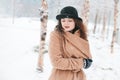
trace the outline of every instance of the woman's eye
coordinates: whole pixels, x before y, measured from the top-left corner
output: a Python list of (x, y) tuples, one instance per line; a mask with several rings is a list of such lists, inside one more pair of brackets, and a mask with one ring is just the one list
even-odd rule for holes
[(69, 22), (72, 22), (72, 20), (69, 20)]
[(69, 22), (73, 22), (73, 20), (68, 20)]
[(69, 20), (61, 19), (61, 22), (73, 22), (73, 19), (67, 19)]
[(65, 22), (65, 20), (61, 20), (61, 22)]

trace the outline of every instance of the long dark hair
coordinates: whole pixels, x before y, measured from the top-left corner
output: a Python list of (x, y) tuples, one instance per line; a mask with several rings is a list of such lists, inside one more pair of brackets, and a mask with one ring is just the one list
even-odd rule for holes
[[(84, 39), (85, 40), (87, 40), (87, 32), (86, 34), (87, 30), (85, 26), (82, 21), (78, 20), (79, 19), (74, 19), (75, 23), (75, 27), (72, 31), (73, 35), (75, 31), (78, 30), (80, 31), (80, 37)], [(61, 37), (64, 33), (61, 22), (61, 20), (58, 20), (58, 24), (56, 25), (55, 30), (56, 30), (60, 33)]]

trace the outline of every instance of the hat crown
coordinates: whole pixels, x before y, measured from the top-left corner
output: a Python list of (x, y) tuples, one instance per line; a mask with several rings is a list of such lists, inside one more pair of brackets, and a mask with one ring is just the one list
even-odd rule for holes
[(77, 19), (81, 21), (83, 20), (78, 16), (78, 12), (77, 12), (76, 8), (75, 8), (71, 6), (66, 6), (68, 7), (65, 7), (61, 10), (59, 15), (56, 16), (56, 19), (59, 20), (63, 18), (72, 18)]
[(64, 15), (69, 15), (73, 16), (78, 17), (78, 13), (76, 9), (74, 7), (68, 6), (66, 7), (65, 7), (61, 10), (60, 14), (62, 15), (66, 14)]

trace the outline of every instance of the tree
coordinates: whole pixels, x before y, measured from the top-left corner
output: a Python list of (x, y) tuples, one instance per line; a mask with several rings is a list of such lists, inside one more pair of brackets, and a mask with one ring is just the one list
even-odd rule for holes
[(106, 12), (104, 12), (103, 19), (103, 23), (102, 34), (102, 38), (104, 42), (106, 28), (106, 14), (105, 16)]
[(47, 29), (47, 25), (48, 13), (48, 6), (46, 0), (42, 0), (42, 4), (40, 10), (39, 8), (40, 14), (40, 20), (41, 24), (40, 29), (41, 27), (40, 34), (40, 43), (39, 52), (38, 65), (38, 70), (42, 72), (43, 72), (43, 60), (44, 56), (43, 56), (46, 51), (45, 46), (46, 35), (47, 33), (46, 34)]
[(95, 23), (93, 31), (94, 35), (95, 34), (97, 26), (97, 22), (98, 14), (98, 10), (95, 17)]
[(118, 10), (118, 4), (119, 0), (114, 0), (115, 5), (114, 6), (114, 27), (112, 36), (111, 49), (111, 53), (113, 53), (114, 43), (115, 42), (117, 27), (116, 29), (117, 24), (117, 20)]
[(83, 7), (82, 14), (83, 19), (85, 24), (88, 25), (89, 15), (89, 11), (90, 5), (89, 0), (85, 0)]

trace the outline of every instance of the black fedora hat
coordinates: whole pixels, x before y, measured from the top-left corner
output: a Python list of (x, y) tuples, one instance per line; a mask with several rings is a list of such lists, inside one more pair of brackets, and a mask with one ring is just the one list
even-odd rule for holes
[(75, 8), (71, 6), (66, 6), (68, 7), (64, 7), (61, 11), (60, 14), (56, 16), (57, 21), (58, 20), (62, 18), (74, 18), (82, 21), (82, 19), (78, 16), (78, 12), (77, 12), (76, 8)]

